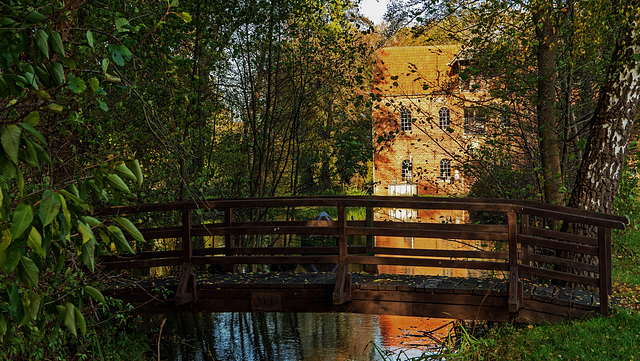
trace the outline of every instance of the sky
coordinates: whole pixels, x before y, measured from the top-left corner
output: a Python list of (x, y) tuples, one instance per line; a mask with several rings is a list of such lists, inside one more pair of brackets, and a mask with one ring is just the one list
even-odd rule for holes
[(380, 24), (387, 7), (388, 0), (362, 0), (360, 6), (360, 12), (371, 20), (376, 24)]

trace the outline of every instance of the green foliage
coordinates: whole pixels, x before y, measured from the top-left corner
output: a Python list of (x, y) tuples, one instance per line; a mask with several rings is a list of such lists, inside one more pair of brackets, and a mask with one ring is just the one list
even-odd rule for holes
[[(96, 336), (117, 330), (107, 327), (103, 329), (97, 325), (110, 312), (118, 312), (122, 305), (106, 300), (100, 291), (99, 274), (94, 274), (97, 256), (117, 250), (133, 251), (122, 229), (136, 241), (135, 248), (145, 241), (131, 222), (122, 217), (99, 221), (89, 215), (100, 201), (123, 198), (142, 183), (140, 164), (124, 152), (115, 155), (102, 151), (87, 155), (75, 150), (87, 140), (81, 136), (83, 119), (91, 119), (107, 100), (107, 84), (115, 78), (107, 72), (119, 72), (108, 59), (124, 67), (132, 58), (127, 37), (119, 33), (95, 38), (91, 31), (78, 31), (75, 21), (79, 11), (67, 3), (44, 1), (15, 1), (2, 4), (0, 38), (0, 118), (2, 122), (0, 162), (0, 359), (69, 359), (84, 356), (107, 340)], [(97, 20), (94, 26), (110, 24), (109, 16)], [(109, 336), (113, 341), (121, 337), (114, 333)]]

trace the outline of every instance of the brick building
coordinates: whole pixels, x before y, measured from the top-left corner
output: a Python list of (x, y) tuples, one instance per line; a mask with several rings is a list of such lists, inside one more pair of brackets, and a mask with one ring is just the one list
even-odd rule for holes
[[(464, 161), (467, 149), (481, 142), (485, 131), (486, 116), (482, 106), (487, 97), (485, 83), (478, 78), (461, 79), (460, 72), (468, 63), (458, 45), (383, 48), (378, 53), (371, 91), (378, 96), (373, 111), (375, 152), (374, 157), (374, 195), (423, 195), (444, 196), (463, 195), (468, 192), (470, 184), (459, 168), (460, 162)], [(468, 215), (462, 211), (436, 211), (404, 209), (379, 210), (376, 214), (377, 220), (392, 219), (414, 222), (437, 222), (464, 223), (468, 221)], [(376, 245), (380, 247), (393, 247), (435, 249), (469, 249), (472, 245), (449, 239), (390, 237), (376, 237)], [(459, 269), (443, 269), (420, 267), (380, 266), (379, 273), (396, 272), (411, 274), (437, 274), (449, 276), (477, 276), (477, 272)]]
[(467, 192), (469, 185), (459, 168), (459, 162), (464, 160), (466, 149), (481, 140), (485, 130), (485, 114), (481, 105), (487, 96), (483, 82), (470, 78), (463, 81), (458, 74), (468, 63), (461, 55), (461, 48), (457, 45), (402, 47), (382, 48), (378, 54), (371, 91), (379, 96), (374, 108), (374, 139), (377, 150), (374, 156), (374, 195), (460, 195)]

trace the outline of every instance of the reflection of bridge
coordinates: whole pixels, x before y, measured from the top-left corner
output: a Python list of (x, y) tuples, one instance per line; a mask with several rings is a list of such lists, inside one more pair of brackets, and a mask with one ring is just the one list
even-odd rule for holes
[[(179, 277), (138, 281), (137, 285), (128, 284), (106, 292), (136, 303), (146, 303), (146, 310), (153, 312), (174, 310), (178, 308), (213, 311), (353, 312), (489, 320), (554, 321), (566, 316), (581, 317), (597, 312), (607, 315), (611, 290), (611, 228), (623, 229), (627, 218), (526, 201), (404, 197), (293, 197), (258, 199), (235, 199), (119, 207), (100, 211), (100, 215), (153, 213), (147, 219), (181, 219), (180, 226), (140, 229), (146, 239), (181, 239), (179, 249), (102, 257), (102, 267), (107, 270), (174, 266), (180, 269)], [(495, 224), (464, 224), (379, 221), (373, 219), (374, 209), (400, 209), (459, 210), (492, 216)], [(453, 239), (484, 246), (461, 250), (425, 249), (377, 247), (374, 236), (388, 236)], [(485, 278), (375, 274), (377, 266), (392, 265), (479, 270), (497, 277)], [(257, 271), (280, 265), (307, 265), (311, 264), (338, 264), (336, 273), (240, 273), (248, 270)], [(296, 221), (285, 215), (310, 207), (337, 210), (337, 221)], [(303, 246), (287, 235), (337, 236), (337, 246)], [(594, 236), (577, 235), (548, 227), (560, 221), (568, 228), (592, 228)], [(351, 208), (362, 212), (361, 220), (347, 220)], [(216, 245), (212, 236), (220, 237), (220, 247)], [(210, 274), (204, 265), (219, 272)], [(239, 221), (240, 217), (259, 221)], [(357, 235), (363, 240), (356, 246)]]

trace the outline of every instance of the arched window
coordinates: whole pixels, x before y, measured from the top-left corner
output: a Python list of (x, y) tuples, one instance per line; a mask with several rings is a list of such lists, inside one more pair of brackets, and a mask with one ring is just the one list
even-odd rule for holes
[(442, 159), (440, 162), (440, 177), (443, 178), (449, 178), (451, 175), (451, 171), (450, 160), (448, 159)]
[(405, 108), (402, 108), (400, 114), (401, 131), (411, 131), (411, 111)]
[(412, 178), (412, 164), (410, 160), (405, 160), (402, 162), (401, 171), (401, 181), (406, 182), (411, 182)]
[(450, 113), (448, 108), (444, 107), (439, 110), (439, 125), (440, 129), (445, 130), (447, 130), (450, 126)]

